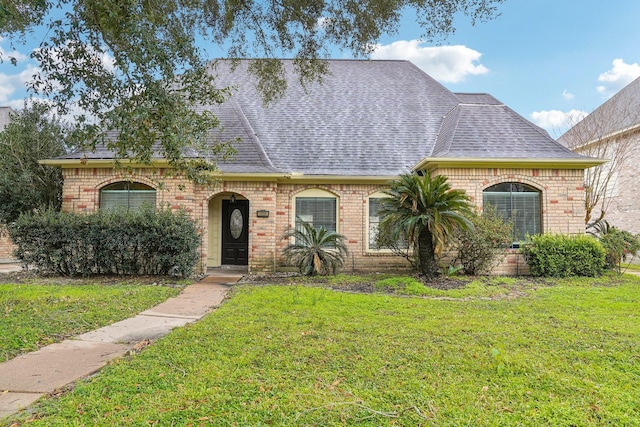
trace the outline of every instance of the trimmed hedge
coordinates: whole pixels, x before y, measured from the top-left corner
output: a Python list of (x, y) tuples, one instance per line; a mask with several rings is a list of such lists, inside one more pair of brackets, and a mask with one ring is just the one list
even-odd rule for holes
[(72, 276), (80, 275), (84, 276), (112, 274), (119, 275), (171, 275), (187, 277), (192, 274), (199, 257), (200, 238), (195, 222), (183, 212), (174, 213), (169, 210), (156, 210), (150, 207), (143, 207), (140, 211), (130, 212), (122, 211), (100, 211), (90, 214), (59, 213), (52, 211), (22, 215), (8, 227), (11, 239), (17, 246), (14, 255), (22, 262), (33, 267), (44, 273)]
[(525, 259), (530, 268), (530, 274), (534, 276), (557, 277), (580, 276), (587, 276), (592, 277), (600, 275), (604, 272), (606, 252), (598, 240), (591, 236), (581, 235), (544, 234), (531, 237), (531, 241), (526, 243), (521, 249)]

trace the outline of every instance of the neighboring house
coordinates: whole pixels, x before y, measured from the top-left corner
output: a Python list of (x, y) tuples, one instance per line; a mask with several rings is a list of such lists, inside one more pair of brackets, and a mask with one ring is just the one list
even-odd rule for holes
[[(518, 240), (529, 234), (548, 232), (584, 234), (583, 211), (583, 170), (602, 161), (575, 154), (552, 139), (548, 134), (487, 94), (454, 94), (407, 61), (331, 60), (323, 82), (301, 87), (294, 75), (291, 61), (285, 61), (289, 87), (284, 97), (265, 107), (243, 60), (233, 72), (223, 60), (212, 69), (221, 87), (234, 86), (233, 94), (223, 105), (206, 107), (218, 115), (225, 130), (211, 133), (211, 140), (240, 138), (235, 161), (220, 163), (221, 181), (215, 188), (206, 188), (177, 177), (167, 177), (160, 189), (156, 178), (163, 175), (166, 165), (160, 158), (153, 169), (141, 165), (128, 174), (114, 170), (111, 153), (103, 148), (91, 153), (77, 153), (46, 162), (64, 168), (63, 210), (89, 212), (119, 204), (134, 206), (145, 200), (189, 211), (202, 226), (202, 268), (247, 264), (249, 272), (272, 271), (282, 266), (281, 253), (287, 243), (280, 238), (287, 229), (302, 220), (345, 234), (350, 254), (344, 268), (354, 270), (406, 266), (405, 261), (375, 246), (379, 201), (389, 181), (408, 171), (447, 175), (454, 188), (464, 189), (478, 206), (492, 202), (504, 216), (515, 218)], [(524, 265), (514, 252), (500, 271), (513, 274), (523, 271)]]
[(559, 138), (559, 142), (578, 153), (594, 157), (606, 158), (609, 162), (597, 168), (587, 171), (587, 182), (591, 188), (587, 189), (602, 195), (604, 200), (595, 206), (590, 222), (600, 217), (600, 213), (604, 209), (604, 220), (622, 229), (635, 233), (640, 233), (640, 198), (637, 193), (637, 187), (640, 180), (640, 77), (628, 85), (582, 120)]
[(5, 126), (6, 127), (10, 120), (10, 114), (13, 113), (13, 109), (10, 107), (4, 107), (0, 106), (0, 131), (4, 130)]
[[(0, 263), (14, 260), (13, 259), (13, 251), (15, 247), (8, 237), (8, 232), (4, 226), (0, 225)], [(10, 115), (14, 110), (10, 107), (0, 107), (0, 132), (4, 130), (10, 120)]]

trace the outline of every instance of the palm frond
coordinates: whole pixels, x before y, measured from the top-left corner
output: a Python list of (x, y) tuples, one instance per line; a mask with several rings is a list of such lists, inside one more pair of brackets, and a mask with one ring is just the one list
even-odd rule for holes
[(333, 274), (343, 266), (344, 260), (348, 254), (348, 250), (346, 245), (344, 236), (334, 231), (328, 230), (323, 227), (316, 229), (308, 223), (303, 221), (300, 227), (288, 230), (283, 236), (283, 239), (293, 239), (293, 242), (288, 245), (283, 251), (283, 256), (287, 262), (298, 267), (301, 273), (307, 275), (313, 275), (318, 274), (322, 275)]
[[(382, 200), (380, 213), (386, 226), (394, 238), (404, 235), (409, 237), (409, 243), (413, 246), (416, 253), (422, 254), (426, 253), (437, 254), (441, 253), (448, 240), (456, 229), (473, 227), (469, 219), (473, 214), (472, 206), (464, 191), (452, 189), (446, 176), (437, 176), (433, 177), (428, 173), (421, 177), (415, 174), (404, 174), (390, 184), (389, 190), (385, 191), (387, 197)], [(420, 251), (418, 246), (419, 238), (428, 232), (428, 238), (423, 238), (422, 242), (432, 242), (433, 247), (426, 251)], [(431, 263), (436, 263), (432, 260), (421, 260), (418, 264)]]

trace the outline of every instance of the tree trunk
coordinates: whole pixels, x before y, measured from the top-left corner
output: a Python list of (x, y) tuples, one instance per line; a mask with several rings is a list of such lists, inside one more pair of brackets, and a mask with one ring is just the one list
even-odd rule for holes
[(418, 237), (418, 253), (419, 271), (427, 277), (437, 277), (440, 273), (435, 256), (433, 240), (433, 235), (429, 230), (425, 229), (420, 234)]

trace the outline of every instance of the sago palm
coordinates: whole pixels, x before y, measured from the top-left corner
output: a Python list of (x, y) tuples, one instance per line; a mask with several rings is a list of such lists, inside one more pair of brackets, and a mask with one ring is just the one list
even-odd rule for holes
[(405, 234), (413, 248), (417, 266), (420, 272), (429, 277), (438, 275), (439, 271), (435, 255), (440, 254), (450, 236), (459, 227), (467, 228), (472, 226), (468, 218), (473, 214), (471, 202), (463, 191), (452, 189), (446, 176), (437, 176), (433, 177), (427, 172), (424, 176), (413, 174), (403, 174), (398, 179), (391, 182), (389, 190), (385, 191), (388, 197), (383, 199), (381, 215), (392, 235), (396, 240)]
[(284, 235), (282, 239), (293, 239), (293, 243), (289, 244), (283, 251), (283, 256), (289, 263), (294, 265), (299, 268), (300, 272), (305, 275), (321, 275), (334, 274), (343, 264), (348, 252), (344, 236), (336, 232), (328, 230), (323, 227), (317, 229), (306, 222), (301, 222), (301, 227), (287, 231)]

